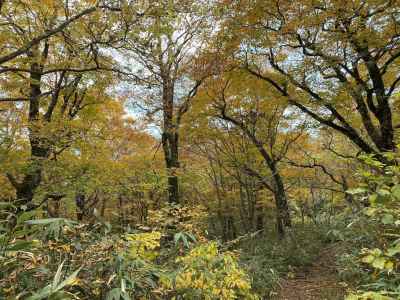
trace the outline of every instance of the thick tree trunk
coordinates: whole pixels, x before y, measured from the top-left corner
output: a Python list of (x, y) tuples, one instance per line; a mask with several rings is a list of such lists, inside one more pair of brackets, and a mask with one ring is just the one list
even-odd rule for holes
[(275, 188), (275, 193), (274, 191), (275, 197), (276, 205), (283, 223), (285, 226), (290, 227), (291, 225), (291, 221), (288, 204), (286, 194), (283, 183), (281, 177), (278, 172), (274, 174)]
[[(22, 181), (19, 183), (14, 180), (10, 180), (16, 190), (17, 199), (16, 204), (18, 211), (22, 211), (23, 206), (29, 207), (32, 203), (35, 191), (40, 185), (42, 177), (43, 162), (49, 157), (50, 151), (50, 146), (46, 138), (42, 136), (41, 131), (40, 117), (39, 110), (40, 106), (39, 102), (41, 93), (40, 84), (41, 86), (42, 66), (37, 62), (33, 62), (31, 65), (29, 107), (29, 113), (28, 117), (29, 125), (28, 132), (31, 149), (31, 157), (28, 168), (23, 177)], [(45, 49), (42, 56), (47, 56), (47, 50)]]
[(14, 184), (16, 191), (17, 200), (16, 203), (18, 207), (25, 206), (29, 206), (33, 199), (35, 190), (39, 187), (42, 177), (43, 162), (48, 158), (49, 154), (49, 148), (40, 146), (42, 139), (33, 132), (31, 131), (29, 136), (31, 144), (31, 159), (29, 165), (21, 183)]
[(168, 201), (175, 204), (179, 203), (179, 181), (176, 172), (179, 167), (178, 152), (178, 134), (168, 132), (164, 132), (162, 136), (162, 141), (167, 171), (168, 181)]
[(253, 141), (260, 153), (263, 157), (271, 172), (272, 173), (273, 185), (271, 189), (274, 195), (275, 203), (276, 206), (277, 230), (279, 238), (283, 238), (285, 234), (285, 227), (291, 227), (291, 220), (287, 198), (285, 189), (283, 181), (281, 176), (277, 167), (277, 163), (272, 158), (264, 148), (263, 144), (258, 141), (255, 137), (250, 135), (250, 137)]
[(168, 178), (168, 192), (169, 202), (172, 203), (179, 203), (179, 194), (178, 177), (175, 175), (171, 176), (171, 174)]
[(168, 182), (168, 201), (175, 204), (179, 203), (179, 181), (176, 172), (179, 167), (179, 135), (177, 126), (174, 121), (174, 94), (173, 96), (174, 89), (173, 84), (166, 79), (163, 90), (163, 115), (164, 113), (163, 124), (162, 143), (167, 170)]

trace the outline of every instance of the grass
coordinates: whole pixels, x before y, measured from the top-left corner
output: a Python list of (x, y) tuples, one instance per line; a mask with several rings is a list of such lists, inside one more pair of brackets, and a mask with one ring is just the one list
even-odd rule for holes
[(278, 239), (274, 229), (267, 230), (264, 234), (253, 239), (242, 242), (240, 246), (241, 250), (241, 260), (242, 264), (252, 276), (254, 289), (260, 295), (265, 297), (270, 295), (279, 288), (279, 281), (284, 278), (293, 277), (297, 273), (311, 266), (318, 258), (320, 252), (327, 244), (326, 231), (324, 226), (317, 226), (311, 223), (303, 224), (297, 224), (295, 223), (282, 240)]

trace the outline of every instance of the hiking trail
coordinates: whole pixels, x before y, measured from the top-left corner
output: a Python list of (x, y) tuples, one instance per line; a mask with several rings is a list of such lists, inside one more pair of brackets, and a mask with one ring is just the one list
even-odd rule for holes
[(281, 280), (280, 285), (277, 291), (277, 296), (272, 299), (281, 300), (340, 300), (344, 298), (345, 292), (345, 288), (340, 284), (335, 267), (335, 245), (323, 249), (314, 263), (310, 266), (294, 273), (294, 278), (290, 278)]

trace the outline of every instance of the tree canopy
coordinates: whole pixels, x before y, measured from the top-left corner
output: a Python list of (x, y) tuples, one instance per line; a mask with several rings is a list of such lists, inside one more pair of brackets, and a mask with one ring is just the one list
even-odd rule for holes
[[(0, 265), (0, 299), (267, 299), (398, 299), (400, 295), (399, 193), (400, 91), (400, 2), (396, 0), (250, 0), (158, 0), (0, 0)], [(310, 289), (297, 281), (302, 276), (310, 283)], [(292, 285), (298, 286), (298, 295), (290, 296)]]

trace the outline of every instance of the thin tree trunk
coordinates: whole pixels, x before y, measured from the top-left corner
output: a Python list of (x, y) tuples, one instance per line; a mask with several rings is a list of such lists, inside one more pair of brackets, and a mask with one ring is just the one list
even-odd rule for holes
[(273, 190), (277, 212), (277, 229), (279, 237), (283, 238), (285, 231), (285, 227), (291, 227), (291, 221), (289, 209), (285, 190), (282, 178), (277, 168), (276, 162), (274, 161), (266, 151), (261, 143), (253, 136), (252, 138), (257, 148), (267, 164), (273, 176), (274, 185)]
[(77, 220), (79, 221), (83, 221), (83, 219), (85, 211), (85, 195), (81, 193), (77, 193), (75, 197), (76, 208)]
[(239, 127), (247, 136), (252, 142), (262, 156), (270, 171), (271, 171), (274, 185), (272, 191), (274, 195), (277, 212), (277, 225), (278, 237), (283, 238), (285, 231), (285, 226), (291, 227), (291, 222), (288, 204), (285, 190), (282, 178), (277, 167), (277, 163), (272, 156), (265, 150), (264, 145), (260, 140), (258, 140), (254, 133), (249, 130), (243, 122), (238, 121), (231, 117), (226, 114), (226, 106), (224, 106), (221, 111), (221, 118), (230, 122)]
[(119, 219), (121, 228), (123, 228), (126, 224), (126, 216), (124, 208), (124, 197), (121, 195), (120, 194), (118, 198), (119, 214)]
[(100, 214), (101, 218), (104, 218), (105, 214), (106, 204), (107, 200), (106, 202), (106, 198), (103, 193), (101, 200), (101, 205)]

